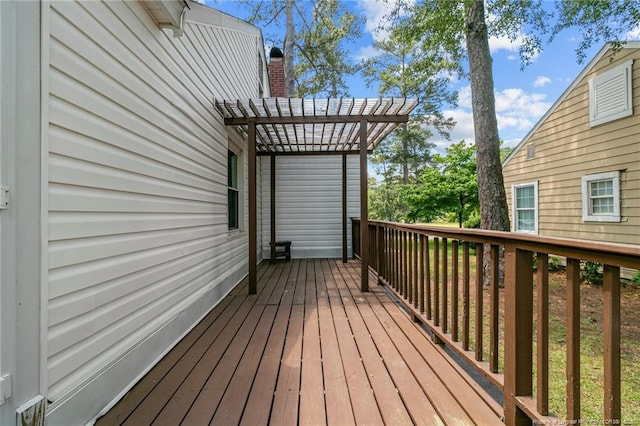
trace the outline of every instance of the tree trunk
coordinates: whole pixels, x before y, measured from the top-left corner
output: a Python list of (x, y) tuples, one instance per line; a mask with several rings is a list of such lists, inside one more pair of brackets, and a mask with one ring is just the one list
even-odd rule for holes
[(285, 97), (292, 97), (294, 93), (295, 83), (294, 60), (294, 56), (293, 52), (294, 48), (295, 32), (294, 21), (293, 16), (295, 0), (286, 0), (286, 28), (284, 46), (284, 60), (285, 82)]
[[(471, 0), (466, 3), (465, 18), (466, 30), (465, 28), (470, 73), (477, 165), (478, 187), (481, 221), (481, 228), (485, 229), (505, 231), (509, 231), (509, 217), (500, 159), (499, 137), (495, 109), (494, 85), (492, 73), (492, 60), (489, 48), (487, 26), (485, 21), (484, 6), (483, 0)], [(504, 263), (501, 258), (500, 267), (500, 283), (503, 283)], [(485, 272), (487, 272), (487, 262), (490, 260), (485, 246)], [(485, 273), (485, 285), (490, 275)]]

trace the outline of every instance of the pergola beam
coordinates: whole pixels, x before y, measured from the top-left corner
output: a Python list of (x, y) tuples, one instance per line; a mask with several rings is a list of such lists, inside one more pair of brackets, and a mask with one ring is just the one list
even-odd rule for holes
[(250, 122), (254, 122), (257, 125), (284, 125), (307, 124), (355, 123), (359, 123), (364, 118), (370, 123), (403, 123), (408, 122), (409, 115), (324, 115), (320, 116), (261, 116), (255, 117), (251, 116), (245, 117), (224, 117), (225, 125), (246, 125)]

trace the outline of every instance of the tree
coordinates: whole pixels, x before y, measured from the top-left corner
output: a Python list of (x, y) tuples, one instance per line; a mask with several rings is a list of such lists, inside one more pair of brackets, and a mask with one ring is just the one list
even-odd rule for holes
[(415, 178), (422, 168), (417, 165), (428, 163), (430, 159), (430, 149), (434, 146), (426, 140), (433, 135), (427, 126), (433, 127), (441, 134), (448, 137), (448, 132), (455, 124), (452, 119), (444, 117), (441, 112), (442, 106), (456, 104), (456, 93), (449, 89), (448, 80), (439, 73), (450, 64), (442, 64), (443, 58), (434, 53), (421, 50), (416, 42), (404, 32), (403, 27), (397, 27), (390, 30), (388, 39), (373, 43), (377, 54), (365, 61), (363, 73), (368, 84), (379, 83), (379, 92), (380, 96), (416, 98), (420, 100), (413, 114), (412, 122), (399, 127), (391, 139), (391, 148), (387, 150), (391, 155), (383, 159), (392, 165), (392, 170), (401, 174), (403, 184), (409, 184), (412, 171)]
[[(362, 19), (355, 16), (338, 0), (319, 0), (313, 3), (313, 7), (302, 7), (294, 0), (275, 0), (263, 2), (256, 2), (252, 0), (245, 0), (241, 2), (251, 8), (250, 22), (262, 25), (266, 28), (273, 26), (281, 29), (284, 21), (285, 36), (284, 43), (285, 96), (326, 96), (333, 97), (349, 95), (345, 77), (358, 71), (358, 67), (352, 61), (346, 46), (361, 35)], [(279, 35), (269, 35), (268, 40), (276, 45), (282, 42)]]
[(357, 73), (359, 68), (350, 58), (348, 46), (362, 35), (361, 30), (362, 20), (349, 12), (341, 1), (335, 0), (318, 0), (313, 8), (312, 19), (313, 25), (306, 26), (298, 33), (299, 60), (295, 70), (297, 85), (297, 96), (302, 97), (310, 95), (324, 95), (330, 97), (348, 96), (349, 90), (343, 76)]
[(463, 140), (448, 147), (445, 156), (437, 155), (433, 157), (437, 167), (428, 168), (423, 171), (418, 184), (407, 187), (405, 194), (409, 208), (408, 217), (410, 221), (432, 221), (454, 212), (458, 221), (459, 227), (463, 227), (463, 222), (478, 209), (478, 188), (476, 170), (475, 149), (473, 145), (467, 145)]

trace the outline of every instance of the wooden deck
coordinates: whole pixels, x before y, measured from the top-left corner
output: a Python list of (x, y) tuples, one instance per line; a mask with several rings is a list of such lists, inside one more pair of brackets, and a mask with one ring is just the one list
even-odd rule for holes
[(323, 260), (297, 260), (261, 265), (258, 271), (258, 295), (248, 296), (245, 283), (227, 297), (115, 406), (98, 421), (96, 425), (179, 425), (273, 424), (277, 425), (424, 424), (489, 425), (501, 423), (502, 408), (471, 379), (387, 294), (384, 289), (371, 280), (369, 294), (359, 291), (360, 263)]

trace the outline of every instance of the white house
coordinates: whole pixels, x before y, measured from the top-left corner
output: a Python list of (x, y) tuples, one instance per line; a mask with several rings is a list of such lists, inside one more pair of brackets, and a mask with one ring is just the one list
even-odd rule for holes
[[(255, 285), (255, 264), (271, 255), (271, 242), (290, 239), (292, 257), (338, 257), (351, 255), (350, 222), (345, 218), (360, 215), (360, 206), (366, 198), (366, 171), (359, 172), (368, 152), (400, 122), (407, 120), (415, 100), (297, 100), (267, 97), (279, 95), (270, 85), (268, 75), (279, 65), (276, 57), (268, 70), (261, 31), (254, 26), (200, 4), (181, 0), (137, 1), (0, 1), (0, 424), (83, 424), (94, 420), (120, 398), (243, 278)], [(264, 101), (264, 106), (297, 106), (307, 124), (292, 124), (291, 117), (281, 116), (283, 128), (277, 136), (266, 134), (278, 125), (262, 125), (255, 140), (255, 122), (269, 117), (236, 117), (257, 106), (239, 99)], [(273, 139), (289, 141), (276, 147)], [(222, 100), (238, 100), (236, 105)]]

